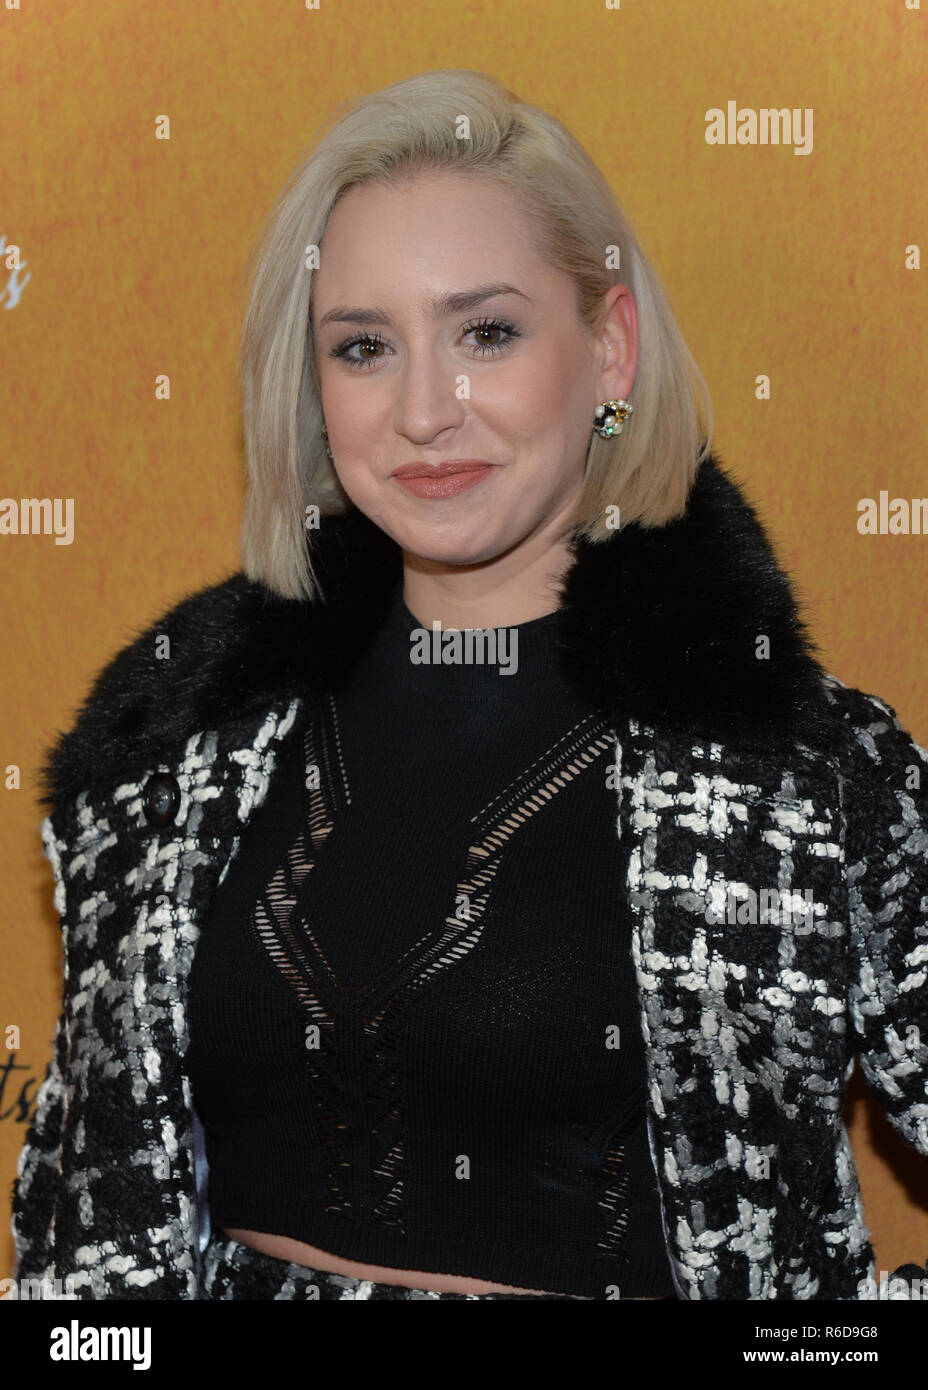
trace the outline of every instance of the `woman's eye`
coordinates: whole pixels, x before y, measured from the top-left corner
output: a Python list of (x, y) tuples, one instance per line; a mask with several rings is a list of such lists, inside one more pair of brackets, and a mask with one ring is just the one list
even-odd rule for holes
[[(463, 330), (463, 337), (473, 333), (478, 338), (473, 347), (479, 356), (488, 356), (503, 353), (520, 334), (512, 324), (495, 319), (473, 323)], [(364, 334), (345, 341), (331, 351), (330, 356), (342, 360), (350, 367), (364, 370), (373, 365), (381, 354), (377, 350), (387, 346), (379, 334)], [(360, 350), (361, 356), (352, 355), (355, 348)], [(495, 341), (485, 341), (488, 334), (492, 340), (495, 334)]]
[[(507, 326), (497, 321), (476, 325), (467, 331), (478, 335), (493, 334), (507, 334)], [(499, 340), (490, 343), (478, 341), (476, 345), (481, 352), (491, 352), (499, 350), (504, 344)], [(514, 331), (509, 325), (509, 339)]]
[(357, 346), (362, 348), (377, 347), (383, 347), (383, 339), (378, 335), (364, 335), (353, 339), (347, 340), (332, 351), (331, 355), (344, 361), (349, 365), (355, 367), (365, 367), (377, 359), (370, 355), (359, 359), (349, 355), (350, 350)]

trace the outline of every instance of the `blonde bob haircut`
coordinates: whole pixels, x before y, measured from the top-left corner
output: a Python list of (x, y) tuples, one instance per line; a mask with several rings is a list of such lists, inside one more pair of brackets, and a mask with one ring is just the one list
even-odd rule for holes
[[(622, 434), (605, 441), (591, 427), (584, 486), (572, 525), (596, 542), (614, 535), (615, 506), (620, 525), (662, 526), (682, 515), (697, 468), (711, 447), (712, 413), (707, 386), (679, 330), (665, 292), (603, 175), (567, 129), (552, 115), (522, 102), (493, 76), (472, 70), (436, 70), (408, 78), (335, 109), (313, 141), (311, 151), (283, 188), (249, 262), (250, 296), (239, 348), (247, 483), (241, 538), (242, 566), (246, 574), (285, 598), (326, 599), (311, 567), (312, 518), (353, 509), (325, 452), (324, 425), (311, 330), (313, 283), (310, 251), (320, 245), (331, 210), (345, 191), (369, 180), (385, 182), (433, 171), (452, 171), (497, 180), (514, 193), (531, 226), (535, 250), (576, 282), (578, 315), (593, 334), (602, 323), (604, 294), (616, 283), (628, 284), (636, 302), (639, 331), (639, 362), (629, 398), (635, 409)], [(698, 393), (702, 392), (708, 428), (703, 432)]]

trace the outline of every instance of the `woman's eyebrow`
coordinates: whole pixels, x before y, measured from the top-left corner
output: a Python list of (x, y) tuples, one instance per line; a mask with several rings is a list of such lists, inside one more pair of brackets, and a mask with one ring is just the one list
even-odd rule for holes
[[(502, 295), (517, 295), (531, 304), (531, 298), (514, 286), (507, 284), (495, 284), (475, 287), (469, 290), (442, 294), (426, 301), (426, 310), (431, 317), (436, 319), (454, 313), (466, 312), (479, 307), (488, 299)], [(393, 326), (386, 311), (376, 307), (367, 309), (350, 306), (337, 306), (324, 315), (317, 326), (321, 328), (331, 321), (349, 322), (365, 326), (381, 325), (389, 327)]]

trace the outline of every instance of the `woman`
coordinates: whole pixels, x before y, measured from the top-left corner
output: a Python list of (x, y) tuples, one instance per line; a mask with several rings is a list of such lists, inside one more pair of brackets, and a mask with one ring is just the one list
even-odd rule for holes
[(603, 178), (564, 127), (477, 72), (419, 75), (356, 103), (326, 132), (276, 208), (258, 263), (242, 348), (248, 489), (242, 573), (186, 599), (114, 659), (46, 763), (44, 837), (66, 940), (65, 1010), (21, 1164), (13, 1211), (19, 1276), (67, 1278), (78, 1298), (865, 1298), (875, 1296), (874, 1265), (840, 1107), (853, 1054), (902, 1135), (928, 1155), (927, 756), (883, 702), (827, 676), (812, 656), (793, 595), (751, 506), (711, 453), (700, 423), (696, 371), (653, 272)]

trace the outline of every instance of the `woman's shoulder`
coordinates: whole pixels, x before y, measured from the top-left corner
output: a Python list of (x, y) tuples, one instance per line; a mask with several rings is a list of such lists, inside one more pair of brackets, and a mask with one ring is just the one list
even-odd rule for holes
[(853, 756), (878, 764), (883, 758), (894, 759), (911, 753), (926, 770), (925, 782), (928, 787), (928, 751), (918, 743), (893, 706), (881, 696), (866, 690), (847, 685), (831, 672), (824, 676), (825, 693), (834, 716), (845, 730), (845, 744)]
[(239, 571), (220, 581), (187, 593), (133, 633), (94, 676), (66, 729), (59, 729), (45, 750), (38, 774), (41, 803), (48, 807), (118, 771), (120, 765), (174, 746), (195, 730), (232, 715), (236, 703), (234, 682), (230, 680), (230, 666), (240, 645), (261, 628), (263, 613), (280, 602), (268, 590)]
[(897, 870), (905, 873), (916, 903), (920, 894), (928, 894), (928, 752), (915, 738), (892, 705), (879, 695), (843, 684), (837, 677), (829, 675), (825, 677), (826, 692), (843, 731), (842, 752), (837, 765), (845, 830), (845, 854), (848, 864), (873, 866), (870, 882), (875, 892), (881, 892), (893, 878), (886, 870), (890, 859)]

